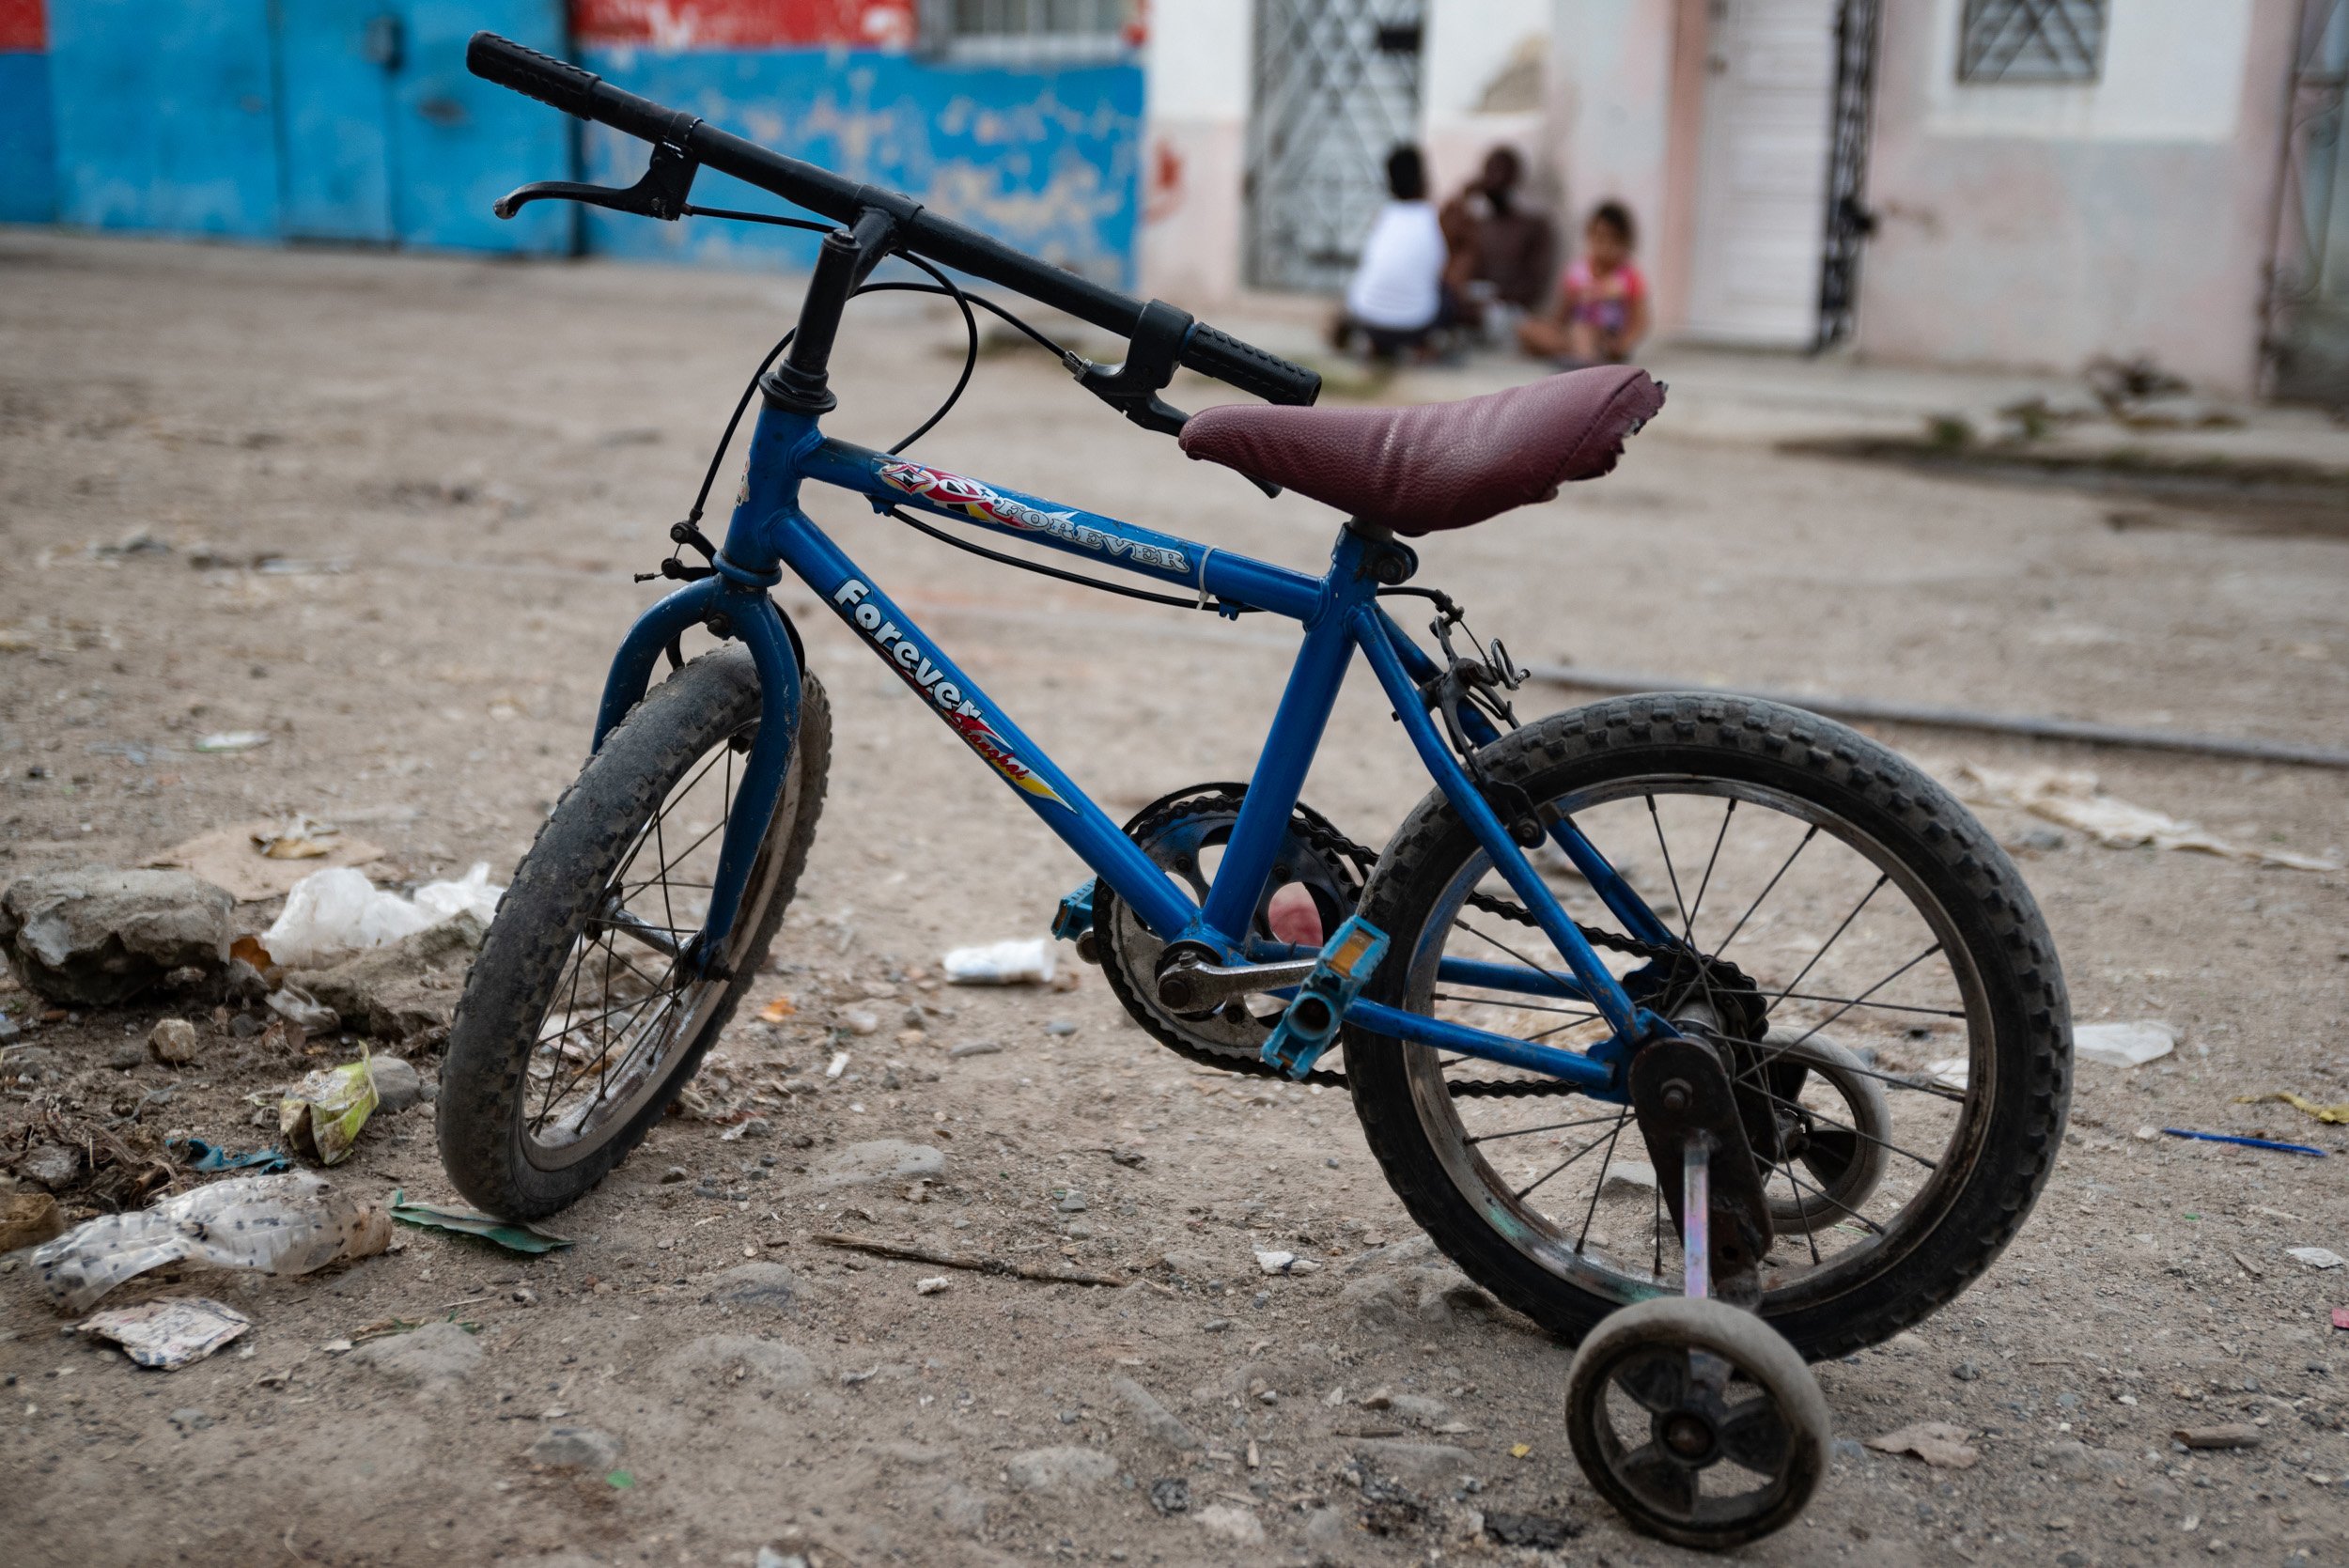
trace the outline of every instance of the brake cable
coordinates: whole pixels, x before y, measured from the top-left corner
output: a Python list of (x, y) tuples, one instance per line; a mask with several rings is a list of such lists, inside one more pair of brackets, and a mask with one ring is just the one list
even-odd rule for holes
[[(988, 310), (1065, 364), (1073, 358), (1071, 351), (997, 302), (961, 288), (948, 274), (921, 256), (900, 252), (896, 257), (926, 272), (933, 282), (888, 281), (860, 285), (848, 298), (878, 292), (916, 292), (948, 297), (958, 306), (966, 326), (966, 352), (961, 371), (946, 397), (927, 418), (886, 450), (894, 457), (938, 426), (958, 402), (974, 374), (980, 342), (973, 306)], [(762, 377), (793, 340), (797, 329), (786, 333), (764, 356), (751, 377), (729, 419), (686, 517), (669, 528), (677, 548), (656, 573), (635, 574), (639, 582), (663, 577), (692, 581), (711, 575), (714, 567), (685, 565), (678, 553), (688, 545), (713, 561), (717, 548), (698, 527), (727, 452)], [(1097, 590), (1167, 607), (1237, 614), (1253, 607), (1156, 593), (1101, 580), (986, 548), (933, 526), (892, 505), (879, 507), (887, 516), (945, 544), (996, 563)], [(681, 216), (706, 216), (830, 234), (833, 225), (780, 215), (686, 204)]]

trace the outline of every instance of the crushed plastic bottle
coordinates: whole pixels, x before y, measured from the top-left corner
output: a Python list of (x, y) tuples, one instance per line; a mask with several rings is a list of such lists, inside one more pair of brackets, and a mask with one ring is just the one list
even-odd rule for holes
[(487, 925), (505, 890), (489, 882), (489, 864), (477, 862), (461, 880), (431, 882), (418, 889), (412, 900), (375, 887), (364, 872), (349, 867), (331, 868), (311, 874), (293, 886), (282, 913), (262, 935), (261, 943), (273, 962), (291, 968), (320, 964), (356, 951), (383, 946), (467, 911)]
[(34, 1250), (32, 1260), (52, 1300), (66, 1311), (84, 1312), (117, 1285), (153, 1268), (188, 1259), (276, 1275), (304, 1275), (335, 1262), (366, 1257), (387, 1250), (394, 1231), (386, 1206), (335, 1192), (331, 1183), (310, 1172), (234, 1178), (194, 1189), (147, 1210), (109, 1215), (86, 1222)]

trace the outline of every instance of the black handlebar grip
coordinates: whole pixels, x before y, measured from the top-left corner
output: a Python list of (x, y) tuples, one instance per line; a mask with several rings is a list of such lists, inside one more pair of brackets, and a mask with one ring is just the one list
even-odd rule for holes
[(1273, 404), (1303, 406), (1314, 404), (1322, 384), (1319, 374), (1234, 337), (1203, 323), (1192, 330), (1180, 355), (1183, 365)]
[(540, 53), (487, 31), (478, 31), (469, 40), (466, 58), (469, 72), (582, 118), (593, 118), (594, 93), (601, 78), (578, 67)]

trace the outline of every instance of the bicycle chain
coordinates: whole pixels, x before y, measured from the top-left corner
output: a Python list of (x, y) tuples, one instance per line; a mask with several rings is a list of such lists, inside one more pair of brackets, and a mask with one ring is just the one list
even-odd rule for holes
[[(1242, 1076), (1265, 1077), (1333, 1088), (1346, 1088), (1346, 1075), (1326, 1069), (1312, 1069), (1300, 1080), (1253, 1056), (1221, 1056), (1159, 1040), (1189, 1061)], [(1351, 839), (1336, 829), (1301, 813), (1291, 814), (1290, 829), (1311, 846), (1352, 863), (1366, 884), (1379, 858), (1377, 852)], [(1530, 1098), (1576, 1094), (1580, 1091), (1553, 1078), (1470, 1080), (1446, 1086), (1454, 1098)], [(1684, 949), (1642, 940), (1577, 923), (1577, 930), (1591, 945), (1651, 960), (1677, 960)], [(1466, 902), (1484, 912), (1538, 930), (1541, 923), (1521, 906), (1505, 899), (1471, 891)], [(1242, 796), (1225, 793), (1181, 802), (1187, 812), (1206, 805), (1238, 809)]]

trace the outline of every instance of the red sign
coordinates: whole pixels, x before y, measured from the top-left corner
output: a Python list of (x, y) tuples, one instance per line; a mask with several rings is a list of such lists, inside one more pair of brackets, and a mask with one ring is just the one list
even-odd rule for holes
[[(754, 48), (825, 46), (903, 49), (914, 39), (914, 0), (570, 0), (573, 36), (583, 44), (648, 44), (667, 48)], [(0, 17), (8, 6), (28, 0), (0, 0)]]
[(44, 0), (0, 0), (0, 53), (43, 53), (46, 49)]

